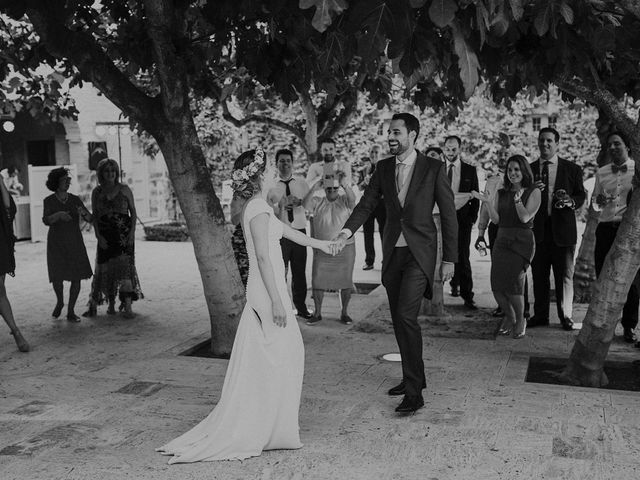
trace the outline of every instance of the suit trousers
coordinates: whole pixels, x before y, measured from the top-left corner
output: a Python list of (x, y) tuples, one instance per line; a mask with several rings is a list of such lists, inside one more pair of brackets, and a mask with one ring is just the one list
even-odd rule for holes
[(536, 243), (536, 251), (531, 265), (532, 270), (534, 297), (534, 314), (539, 320), (549, 320), (550, 294), (550, 271), (553, 267), (555, 287), (557, 312), (559, 319), (567, 318), (571, 320), (573, 303), (573, 281), (575, 245), (569, 246), (559, 246), (554, 243), (550, 218), (545, 221), (544, 241)]
[[(306, 303), (307, 287), (306, 274), (307, 248), (283, 237), (280, 241), (283, 259), (286, 271), (291, 270), (291, 283), (293, 304), (298, 312), (302, 313), (307, 311)], [(298, 229), (301, 233), (306, 233), (306, 229)]]
[[(619, 222), (603, 222), (598, 225), (595, 234), (596, 241), (594, 255), (594, 259), (596, 275), (599, 276), (607, 254), (612, 246), (616, 236), (619, 225)], [(637, 286), (634, 280), (629, 290), (626, 301), (623, 308), (621, 324), (626, 329), (635, 329), (638, 323), (638, 310), (640, 303), (640, 297)]]
[(365, 252), (365, 265), (373, 265), (375, 260), (374, 233), (375, 226), (374, 222), (377, 221), (378, 225), (380, 238), (382, 239), (383, 235), (384, 226), (386, 219), (386, 209), (383, 201), (380, 200), (376, 208), (363, 225), (364, 244)]
[(471, 234), (473, 225), (467, 222), (458, 222), (458, 262), (455, 263), (454, 271), (454, 275), (450, 283), (451, 286), (459, 286), (460, 297), (466, 300), (472, 300), (474, 295), (473, 290), (473, 286), (472, 273), (470, 261), (470, 252)]
[(387, 292), (395, 335), (401, 355), (402, 363), (403, 381), (406, 390), (406, 394), (411, 396), (420, 395), (422, 389), (426, 388), (426, 381), (422, 354), (423, 346), (421, 330), (417, 319), (423, 296), (428, 284), (428, 280), (424, 272), (420, 267), (408, 247), (395, 247), (382, 280)]

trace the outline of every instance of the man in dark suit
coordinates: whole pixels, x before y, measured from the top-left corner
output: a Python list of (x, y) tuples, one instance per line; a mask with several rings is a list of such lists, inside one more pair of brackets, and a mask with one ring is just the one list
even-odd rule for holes
[(572, 331), (573, 325), (572, 319), (574, 257), (577, 240), (577, 230), (575, 209), (581, 207), (587, 195), (584, 190), (582, 168), (569, 161), (558, 157), (557, 153), (560, 136), (555, 129), (546, 127), (540, 130), (538, 140), (540, 159), (531, 164), (532, 171), (536, 179), (536, 186), (542, 190), (542, 202), (534, 221), (534, 232), (536, 243), (536, 249), (532, 264), (532, 270), (534, 294), (534, 314), (527, 323), (527, 328), (549, 325), (550, 279), (550, 269), (553, 268), (558, 316), (563, 329)]
[(376, 170), (360, 201), (345, 224), (344, 228), (335, 240), (339, 247), (363, 224), (375, 209), (378, 202), (382, 197), (387, 213), (382, 245), (383, 249), (382, 282), (387, 291), (394, 330), (402, 360), (403, 379), (401, 383), (389, 390), (389, 395), (405, 395), (396, 412), (412, 412), (422, 407), (424, 403), (421, 391), (426, 385), (422, 355), (422, 337), (417, 318), (423, 296), (432, 297), (437, 248), (437, 232), (432, 213), (436, 203), (440, 210), (443, 253), (442, 258), (442, 277), (444, 282), (451, 277), (456, 259), (457, 225), (453, 195), (442, 162), (425, 156), (414, 149), (415, 142), (419, 132), (419, 122), (412, 114), (400, 113), (393, 116), (389, 127), (388, 142), (392, 156), (378, 162)]
[(457, 214), (458, 228), (458, 261), (455, 265), (455, 271), (451, 282), (452, 296), (460, 296), (464, 301), (464, 305), (470, 309), (476, 309), (474, 299), (472, 274), (470, 260), (470, 251), (471, 233), (473, 225), (477, 219), (480, 205), (478, 200), (471, 197), (470, 191), (478, 191), (478, 180), (476, 168), (466, 163), (462, 162), (460, 156), (461, 140), (458, 136), (450, 135), (445, 138), (444, 153), (446, 160), (446, 172), (454, 195)]

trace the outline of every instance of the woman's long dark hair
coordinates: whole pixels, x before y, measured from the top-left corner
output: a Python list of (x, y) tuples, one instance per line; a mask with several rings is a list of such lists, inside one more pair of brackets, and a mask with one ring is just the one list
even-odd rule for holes
[(517, 163), (519, 167), (523, 177), (521, 184), (523, 188), (530, 188), (533, 184), (533, 174), (530, 166), (527, 160), (524, 156), (520, 155), (513, 155), (507, 159), (506, 166), (505, 165), (504, 184), (505, 190), (511, 190), (512, 184), (508, 177), (508, 171), (509, 163), (513, 162)]

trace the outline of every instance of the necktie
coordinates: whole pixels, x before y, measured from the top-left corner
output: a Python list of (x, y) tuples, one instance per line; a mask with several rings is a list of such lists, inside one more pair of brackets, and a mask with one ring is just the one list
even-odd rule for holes
[(405, 164), (401, 162), (397, 162), (396, 165), (396, 182), (397, 190), (399, 193), (402, 189), (404, 182), (404, 169), (406, 166)]
[(544, 183), (545, 189), (542, 196), (541, 201), (541, 205), (540, 209), (548, 214), (549, 214), (549, 210), (548, 206), (549, 202), (549, 161), (544, 161), (543, 163), (540, 180)]
[[(281, 180), (285, 185), (285, 194), (287, 197), (291, 195), (290, 185), (288, 184), (294, 179), (292, 178), (291, 178), (287, 180)], [(287, 207), (287, 216), (289, 223), (292, 223), (294, 219), (294, 215), (293, 208), (289, 207)]]
[(453, 171), (454, 165), (455, 164), (451, 163), (449, 165), (447, 174), (449, 181), (450, 186), (452, 186), (453, 180)]
[(626, 173), (628, 168), (627, 167), (626, 163), (621, 165), (617, 165), (614, 163), (611, 164), (612, 173), (614, 173), (615, 174), (619, 172), (624, 174), (625, 173)]

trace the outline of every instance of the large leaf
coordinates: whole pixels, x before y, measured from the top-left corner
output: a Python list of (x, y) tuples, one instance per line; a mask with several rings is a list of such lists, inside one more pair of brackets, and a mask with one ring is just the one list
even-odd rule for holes
[(443, 28), (453, 22), (455, 16), (455, 12), (458, 10), (458, 6), (455, 0), (433, 0), (429, 8), (429, 17), (437, 27)]
[(316, 8), (312, 21), (313, 27), (322, 33), (332, 24), (332, 16), (338, 15), (348, 8), (348, 4), (347, 0), (299, 0), (299, 8), (304, 10), (312, 7)]
[(479, 79), (478, 71), (480, 67), (476, 53), (471, 49), (459, 27), (455, 23), (452, 28), (454, 39), (454, 48), (455, 52), (458, 57), (458, 63), (460, 70), (460, 77), (464, 86), (465, 99), (469, 99), (472, 95), (478, 83)]
[(535, 28), (539, 36), (543, 36), (549, 31), (551, 24), (552, 18), (552, 4), (545, 2), (540, 2), (540, 7), (535, 18), (534, 23)]
[(574, 12), (572, 8), (565, 2), (563, 1), (559, 6), (559, 11), (566, 23), (570, 25), (573, 24), (574, 18)]
[(510, 6), (511, 6), (511, 10), (514, 20), (519, 21), (523, 16), (524, 12), (524, 8), (522, 4), (522, 0), (509, 0)]

